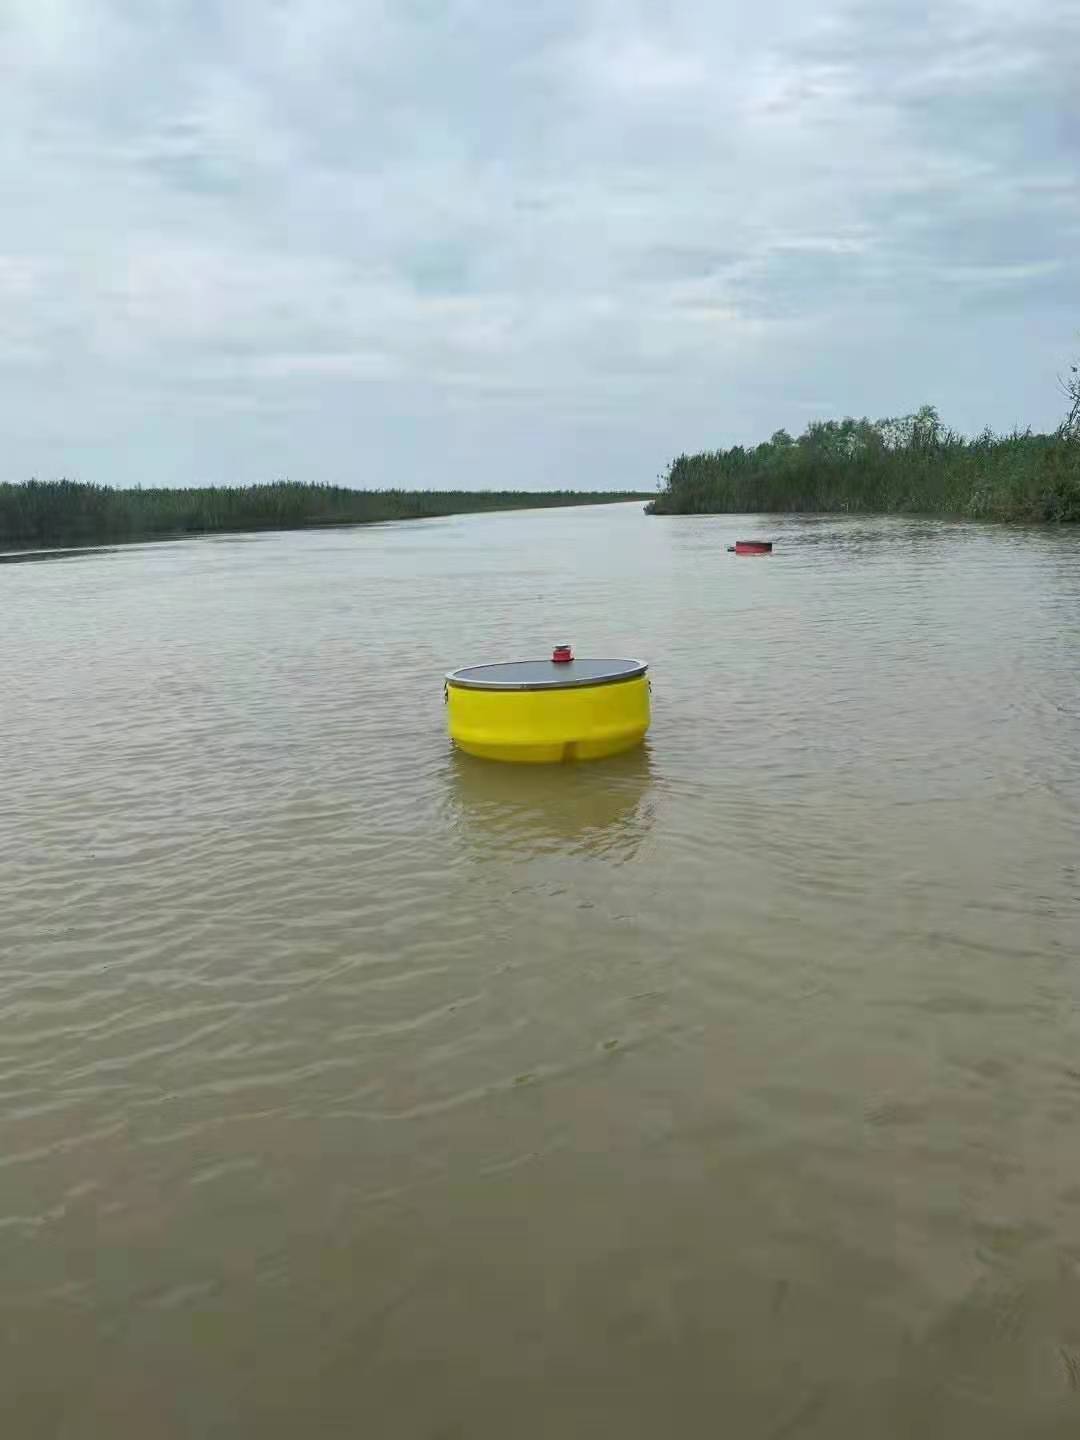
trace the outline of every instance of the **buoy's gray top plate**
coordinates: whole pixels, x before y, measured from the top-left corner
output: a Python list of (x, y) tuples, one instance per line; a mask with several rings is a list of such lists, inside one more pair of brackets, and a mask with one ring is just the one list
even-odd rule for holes
[(520, 691), (577, 688), (624, 681), (646, 674), (647, 663), (634, 659), (584, 658), (558, 664), (549, 659), (506, 662), (469, 667), (449, 672), (446, 677), (448, 684), (462, 688), (509, 691)]

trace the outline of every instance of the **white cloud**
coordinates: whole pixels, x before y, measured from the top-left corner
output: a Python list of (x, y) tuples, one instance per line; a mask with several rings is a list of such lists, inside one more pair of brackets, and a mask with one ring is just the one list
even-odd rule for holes
[(1079, 24), (1061, 0), (945, 0), (914, 24), (906, 5), (824, 0), (813, 16), (793, 0), (676, 0), (663, 10), (628, 0), (545, 0), (514, 10), (466, 1), (315, 0), (124, 4), (117, 0), (8, 0), (0, 19), (0, 386), (4, 474), (74, 472), (96, 480), (258, 479), (269, 473), (408, 484), (417, 465), (451, 483), (548, 483), (558, 454), (564, 483), (627, 484), (629, 461), (647, 482), (673, 451), (797, 426), (808, 375), (846, 412), (902, 410), (930, 399), (956, 424), (1055, 420), (1054, 377), (1076, 325), (1080, 191)]

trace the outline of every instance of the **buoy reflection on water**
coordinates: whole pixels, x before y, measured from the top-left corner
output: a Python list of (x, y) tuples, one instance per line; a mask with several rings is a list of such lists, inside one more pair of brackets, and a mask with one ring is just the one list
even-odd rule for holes
[(653, 768), (648, 746), (639, 746), (598, 766), (555, 768), (494, 766), (458, 750), (451, 752), (446, 802), (450, 818), (468, 848), (479, 851), (518, 854), (573, 851), (626, 859), (638, 852), (653, 823)]

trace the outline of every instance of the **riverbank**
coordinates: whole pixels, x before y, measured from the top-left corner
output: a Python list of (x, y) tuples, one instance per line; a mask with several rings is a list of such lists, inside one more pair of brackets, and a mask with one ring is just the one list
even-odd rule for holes
[(111, 543), (233, 531), (276, 530), (371, 523), (479, 512), (600, 504), (647, 498), (640, 492), (580, 492), (355, 490), (337, 486), (278, 483), (258, 486), (169, 489), (119, 489), (66, 481), (0, 484), (0, 549)]
[(988, 431), (970, 440), (947, 429), (930, 406), (914, 415), (874, 422), (850, 419), (812, 424), (796, 439), (782, 430), (762, 445), (679, 456), (668, 468), (661, 493), (646, 507), (651, 514), (730, 513), (867, 513), (923, 515), (1031, 523), (1080, 521), (1080, 438), (1063, 430), (1049, 435), (1025, 431), (1000, 436)]

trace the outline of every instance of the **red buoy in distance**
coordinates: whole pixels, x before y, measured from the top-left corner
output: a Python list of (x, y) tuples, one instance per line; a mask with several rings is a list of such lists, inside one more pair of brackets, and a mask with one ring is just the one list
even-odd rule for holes
[(727, 547), (737, 555), (767, 555), (772, 553), (772, 542), (753, 540), (736, 541), (734, 547)]
[(552, 655), (552, 662), (558, 664), (570, 663), (573, 659), (573, 653), (570, 645), (564, 644), (559, 644), (554, 647)]

